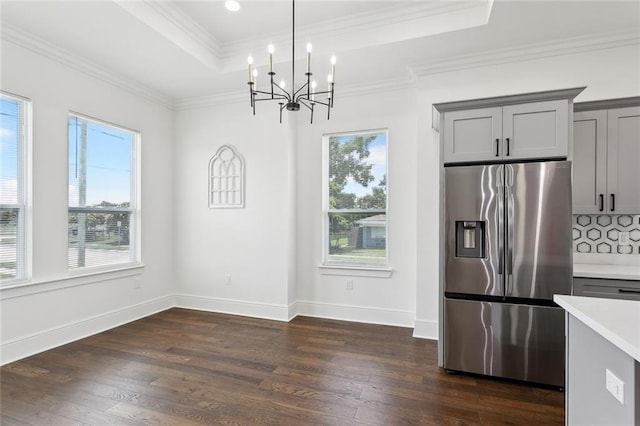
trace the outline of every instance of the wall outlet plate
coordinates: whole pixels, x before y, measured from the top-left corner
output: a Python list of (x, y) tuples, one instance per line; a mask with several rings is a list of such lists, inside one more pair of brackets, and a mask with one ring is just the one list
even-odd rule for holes
[(624, 405), (624, 382), (616, 376), (608, 369), (606, 369), (606, 388), (620, 403)]

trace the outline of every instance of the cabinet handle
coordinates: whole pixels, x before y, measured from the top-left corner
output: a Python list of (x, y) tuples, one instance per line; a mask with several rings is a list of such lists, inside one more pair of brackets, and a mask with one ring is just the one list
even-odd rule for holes
[(618, 291), (620, 293), (627, 293), (636, 294), (640, 294), (640, 290), (635, 290), (623, 289), (619, 288)]
[(610, 194), (611, 206), (611, 211), (613, 212), (615, 209), (615, 194)]
[(599, 211), (601, 211), (601, 213), (604, 209), (604, 196), (605, 195), (601, 194), (599, 196), (599, 205), (600, 203)]
[(506, 156), (509, 156), (510, 154), (510, 139), (508, 138), (506, 138)]
[(496, 151), (495, 156), (498, 157), (499, 157), (499, 140), (500, 139), (496, 138)]

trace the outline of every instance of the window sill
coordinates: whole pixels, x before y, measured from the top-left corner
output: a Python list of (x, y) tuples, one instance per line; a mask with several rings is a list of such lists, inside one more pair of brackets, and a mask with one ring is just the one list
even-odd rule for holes
[(387, 266), (379, 267), (353, 266), (343, 265), (329, 265), (319, 265), (320, 272), (324, 275), (355, 276), (379, 278), (390, 278), (394, 270)]
[(74, 271), (75, 273), (65, 277), (34, 281), (28, 280), (12, 283), (0, 287), (0, 300), (57, 290), (78, 286), (133, 276), (140, 275), (146, 265), (139, 263), (131, 263), (107, 270), (90, 270)]

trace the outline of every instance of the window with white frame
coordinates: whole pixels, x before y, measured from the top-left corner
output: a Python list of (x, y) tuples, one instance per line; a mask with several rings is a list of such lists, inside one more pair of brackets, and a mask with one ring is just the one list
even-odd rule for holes
[(140, 141), (140, 133), (77, 114), (70, 114), (68, 122), (68, 268), (72, 269), (118, 265), (140, 261), (138, 236), (139, 216), (138, 156)]
[(325, 244), (324, 265), (364, 267), (386, 267), (387, 263), (387, 154), (388, 134), (386, 130), (368, 131), (327, 135), (323, 136), (324, 188), (324, 231)]
[(27, 217), (28, 208), (27, 203), (27, 155), (30, 127), (30, 114), (31, 104), (29, 100), (1, 92), (0, 97), (0, 142), (1, 146), (0, 155), (0, 282), (7, 282), (26, 278), (27, 274), (28, 222)]

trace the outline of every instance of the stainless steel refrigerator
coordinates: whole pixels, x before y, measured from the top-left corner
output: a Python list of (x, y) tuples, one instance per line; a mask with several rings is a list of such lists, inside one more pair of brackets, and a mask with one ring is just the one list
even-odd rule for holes
[(542, 162), (445, 167), (445, 254), (444, 277), (444, 368), (451, 371), (460, 371), (564, 387), (564, 313), (552, 300), (554, 294), (571, 294), (572, 283), (571, 163), (566, 161)]

